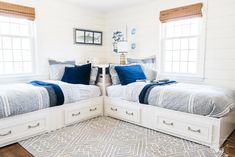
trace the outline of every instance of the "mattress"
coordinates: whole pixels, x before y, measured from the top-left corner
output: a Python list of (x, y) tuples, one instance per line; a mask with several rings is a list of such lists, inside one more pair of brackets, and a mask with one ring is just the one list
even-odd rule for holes
[[(20, 83), (16, 84), (0, 85), (0, 118), (3, 118), (12, 116), (40, 110), (45, 108), (54, 107), (50, 105), (53, 100), (50, 93), (48, 89), (38, 86), (33, 85), (28, 83)], [(51, 83), (56, 85), (59, 86), (63, 94), (63, 104), (67, 104), (91, 98), (100, 96), (101, 94), (100, 88), (97, 86), (91, 85), (71, 84), (59, 81), (55, 81), (48, 80), (44, 81), (43, 82)], [(53, 93), (52, 90), (51, 93)]]
[(107, 92), (107, 95), (110, 97), (112, 97), (124, 99), (124, 95), (126, 88), (126, 86), (123, 86), (119, 84), (120, 85), (115, 85), (109, 86), (106, 88)]
[[(145, 96), (145, 100), (144, 104), (151, 105), (168, 109), (173, 110), (195, 114), (212, 117), (219, 118), (225, 116), (230, 112), (234, 110), (235, 106), (235, 91), (227, 89), (210, 86), (190, 84), (178, 83), (168, 85), (160, 86), (156, 86), (150, 89)], [(118, 85), (107, 87), (107, 93), (109, 97), (114, 97), (134, 102), (140, 102), (140, 96), (145, 86), (146, 88), (147, 83), (140, 82), (136, 82), (125, 86)]]

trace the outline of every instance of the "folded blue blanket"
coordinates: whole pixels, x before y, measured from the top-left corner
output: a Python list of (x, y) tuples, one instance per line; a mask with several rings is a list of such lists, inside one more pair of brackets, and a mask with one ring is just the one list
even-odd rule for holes
[(49, 97), (50, 101), (50, 107), (57, 106), (64, 104), (64, 96), (63, 92), (59, 86), (55, 84), (51, 83), (49, 83), (41, 81), (33, 81), (29, 83), (35, 86), (44, 87), (48, 92)]
[(149, 94), (152, 89), (157, 86), (169, 85), (171, 84), (178, 83), (175, 81), (168, 81), (164, 82), (160, 82), (152, 83), (145, 85), (145, 86), (142, 90), (139, 96), (139, 102), (143, 104), (148, 104), (148, 100)]

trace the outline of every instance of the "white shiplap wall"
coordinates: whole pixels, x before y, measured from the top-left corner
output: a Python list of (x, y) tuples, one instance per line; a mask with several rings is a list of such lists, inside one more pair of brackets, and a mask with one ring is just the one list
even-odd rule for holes
[[(206, 22), (206, 26), (205, 57), (205, 79), (202, 83), (210, 84), (235, 89), (235, 8), (235, 4), (234, 0), (201, 0), (205, 5)], [(112, 48), (111, 43), (111, 38), (113, 29), (117, 27), (121, 27), (126, 24), (130, 30), (133, 27), (137, 28), (137, 35), (136, 35), (137, 51), (127, 54), (132, 57), (141, 57), (146, 56), (155, 55), (159, 56), (160, 48), (160, 26), (161, 24), (158, 19), (160, 10), (186, 5), (194, 3), (201, 2), (200, 0), (159, 0), (148, 4), (114, 12), (111, 13), (106, 16), (106, 26), (107, 34), (106, 38), (107, 46), (107, 56), (111, 62), (118, 62), (119, 56), (111, 53)]]
[[(105, 19), (103, 13), (83, 8), (82, 8), (76, 3), (70, 3), (66, 1), (60, 0), (4, 0), (4, 1), (18, 4), (23, 5), (34, 7), (36, 11), (36, 19), (35, 23), (36, 33), (36, 37), (35, 41), (36, 45), (35, 49), (36, 53), (36, 57), (37, 75), (33, 77), (33, 79), (38, 78), (36, 79), (43, 78), (47, 79), (49, 70), (48, 63), (48, 58), (56, 59), (61, 60), (68, 60), (75, 59), (78, 63), (83, 62), (83, 63), (94, 58), (99, 58), (100, 62), (102, 62), (104, 58), (106, 49), (105, 44), (101, 46), (74, 45), (73, 28), (81, 28), (101, 31), (105, 32)], [(18, 78), (4, 78), (0, 77), (0, 83), (20, 81), (26, 80), (26, 77)]]
[(205, 75), (206, 79), (206, 83), (211, 84), (215, 84), (219, 86), (224, 86), (230, 88), (235, 89), (235, 8), (235, 0), (209, 0), (208, 5), (207, 28), (206, 54)]

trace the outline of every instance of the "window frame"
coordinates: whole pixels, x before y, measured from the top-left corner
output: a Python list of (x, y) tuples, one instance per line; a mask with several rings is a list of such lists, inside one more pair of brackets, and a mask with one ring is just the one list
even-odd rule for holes
[[(32, 77), (37, 75), (37, 68), (35, 62), (36, 64), (36, 53), (35, 40), (36, 36), (35, 29), (35, 21), (34, 21), (27, 19), (22, 18), (18, 18), (18, 19), (27, 20), (29, 22), (28, 25), (30, 27), (29, 30), (29, 36), (14, 35), (6, 34), (0, 34), (1, 37), (20, 38), (20, 39), (25, 38), (29, 39), (30, 41), (30, 45), (31, 61), (32, 71), (27, 73), (26, 72), (18, 73), (0, 74), (0, 79), (13, 78), (23, 78)], [(2, 14), (2, 16), (7, 18), (11, 18), (12, 17), (4, 16)], [(3, 48), (2, 49), (3, 51)]]
[[(198, 56), (197, 67), (198, 71), (196, 74), (175, 72), (165, 72), (164, 68), (165, 56), (165, 46), (164, 46), (166, 39), (166, 23), (161, 23), (160, 21), (160, 51), (159, 56), (160, 60), (159, 65), (159, 74), (161, 78), (165, 78), (168, 77), (174, 79), (184, 80), (203, 81), (205, 78), (205, 58), (206, 52), (205, 54), (206, 49), (205, 44), (206, 46), (206, 17), (205, 15), (202, 17), (200, 17), (201, 19), (199, 26), (200, 27), (199, 31), (198, 40)], [(181, 38), (177, 38), (175, 39), (179, 39)]]

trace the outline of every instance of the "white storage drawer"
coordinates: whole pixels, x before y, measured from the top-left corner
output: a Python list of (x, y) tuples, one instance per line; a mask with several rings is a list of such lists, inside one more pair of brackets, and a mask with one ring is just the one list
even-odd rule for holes
[(203, 141), (207, 143), (211, 143), (211, 136), (210, 136), (212, 132), (212, 126), (207, 124), (202, 124), (199, 126), (193, 125), (186, 122), (183, 122), (179, 120), (175, 119), (167, 118), (163, 116), (158, 116), (157, 126), (162, 130), (164, 130), (168, 132), (176, 133), (189, 139), (191, 139)]
[(140, 112), (139, 108), (130, 107), (126, 106), (124, 108), (124, 104), (123, 106), (113, 105), (107, 104), (106, 107), (105, 112), (110, 116), (117, 118), (121, 118), (121, 119), (133, 122), (139, 123), (140, 121)]
[(107, 113), (114, 116), (119, 116), (120, 118), (122, 111), (121, 113), (122, 108), (118, 106), (112, 105), (107, 105), (105, 111)]
[(73, 123), (78, 122), (87, 118), (92, 117), (97, 115), (102, 114), (102, 105), (98, 104), (93, 104), (91, 105), (87, 104), (80, 107), (81, 106), (76, 106), (68, 108), (65, 109), (65, 124), (67, 125)]
[(196, 139), (201, 139), (199, 140), (211, 143), (211, 142), (212, 126), (210, 125), (198, 126), (189, 124), (186, 124), (185, 127), (185, 133), (186, 131), (188, 136), (189, 134), (189, 137), (193, 137), (191, 138), (198, 140)]
[(25, 137), (26, 135), (29, 136), (33, 135), (47, 131), (46, 121), (46, 117), (41, 117), (43, 118), (36, 119), (28, 122), (15, 124), (14, 125), (12, 124), (4, 128), (0, 128), (0, 140), (2, 144), (5, 140), (9, 141), (12, 140), (10, 139), (15, 140), (15, 138)]
[(123, 108), (122, 111), (123, 118), (127, 120), (139, 123), (140, 122), (139, 109), (134, 109), (130, 108), (132, 109), (128, 108)]

